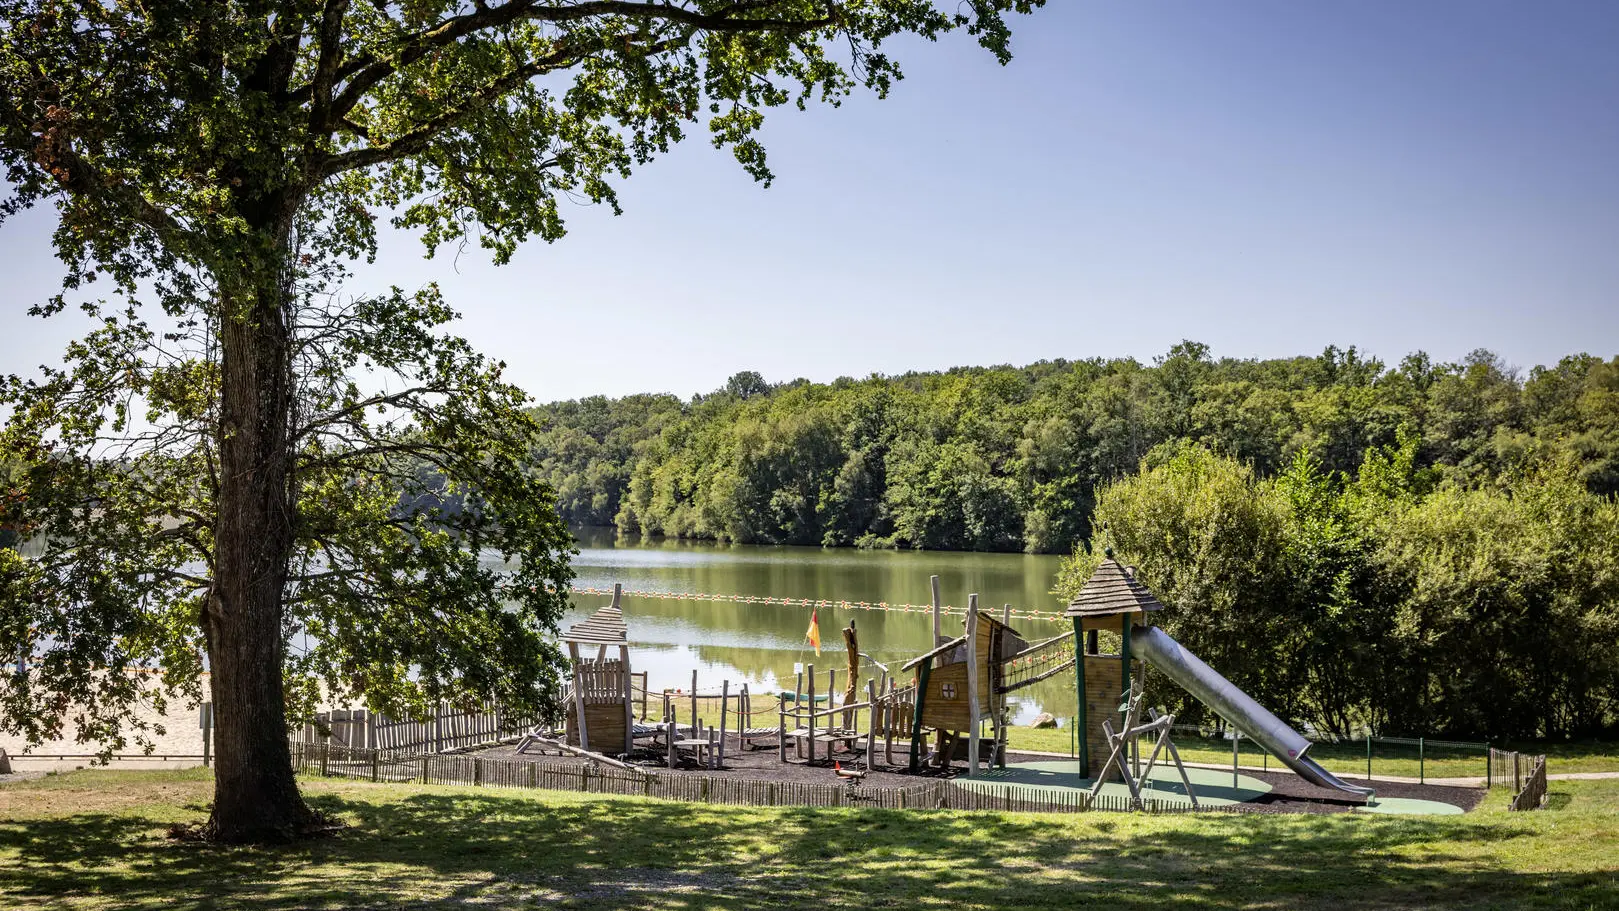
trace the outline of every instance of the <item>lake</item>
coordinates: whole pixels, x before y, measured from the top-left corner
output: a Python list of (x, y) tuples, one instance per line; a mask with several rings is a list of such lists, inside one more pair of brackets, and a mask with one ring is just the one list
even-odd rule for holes
[[(617, 536), (612, 529), (577, 529), (576, 587), (610, 590), (615, 581), (631, 591), (684, 593), (690, 595), (742, 595), (922, 605), (930, 603), (929, 575), (939, 575), (943, 603), (963, 608), (969, 593), (978, 593), (980, 607), (997, 616), (1007, 602), (1017, 611), (1060, 612), (1065, 605), (1050, 593), (1061, 558), (1053, 555), (924, 551), (874, 551), (804, 547), (740, 545)], [(823, 651), (818, 659), (805, 637), (811, 613), (810, 607), (627, 596), (621, 601), (630, 635), (632, 669), (647, 672), (650, 689), (690, 688), (692, 670), (698, 670), (700, 691), (717, 690), (724, 679), (734, 688), (746, 681), (754, 693), (793, 688), (795, 664), (815, 664), (823, 690), (826, 668), (846, 668), (841, 629), (854, 619), (862, 652), (887, 665), (898, 678), (900, 664), (931, 649), (930, 614), (821, 607), (818, 615)], [(1024, 723), (1043, 710), (1066, 717), (1074, 712), (1072, 680), (1060, 675), (1014, 695), (1014, 723)], [(1029, 641), (1047, 638), (1069, 628), (1055, 621), (1014, 619), (1012, 625)], [(575, 593), (563, 630), (610, 600), (609, 596)], [(961, 635), (962, 616), (944, 616), (945, 635)], [(875, 675), (875, 668), (865, 663), (863, 676)]]

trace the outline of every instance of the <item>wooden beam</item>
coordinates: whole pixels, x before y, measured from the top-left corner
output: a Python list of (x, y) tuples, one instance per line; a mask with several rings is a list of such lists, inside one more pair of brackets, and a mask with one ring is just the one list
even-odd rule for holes
[(969, 594), (966, 622), (967, 654), (967, 696), (969, 707), (969, 726), (968, 735), (969, 757), (969, 778), (977, 775), (979, 763), (981, 717), (978, 696), (979, 687), (978, 674), (979, 669), (977, 632), (978, 624), (978, 594)]
[(932, 613), (933, 643), (935, 647), (943, 643), (941, 629), (941, 616), (942, 606), (940, 590), (940, 580), (938, 575), (932, 575), (930, 579)]
[(634, 752), (633, 736), (634, 722), (633, 681), (630, 671), (628, 645), (619, 645), (619, 656), (623, 678), (623, 688), (625, 723), (624, 752), (626, 756)]
[(645, 776), (649, 774), (645, 770), (594, 751), (573, 746), (563, 741), (536, 735), (531, 735), (525, 740), (565, 752), (589, 758), (599, 762)]
[(581, 660), (577, 643), (569, 642), (570, 655), (573, 665), (573, 678), (575, 702), (580, 744), (582, 748), (588, 749), (589, 745), (587, 729)]
[(1075, 675), (1077, 706), (1075, 720), (1079, 765), (1082, 776), (1089, 777), (1091, 773), (1086, 739), (1088, 730), (1086, 698), (1085, 655), (1081, 648), (1084, 643), (1084, 633), (1082, 629), (1082, 618), (1077, 616), (1073, 618), (1074, 640), (1076, 650)]
[[(847, 680), (843, 700), (846, 705), (853, 703), (858, 699), (857, 686), (859, 675), (859, 652), (855, 621), (851, 618), (849, 625), (843, 632), (847, 656)], [(853, 729), (855, 721), (854, 713), (846, 711), (843, 717), (843, 727)]]

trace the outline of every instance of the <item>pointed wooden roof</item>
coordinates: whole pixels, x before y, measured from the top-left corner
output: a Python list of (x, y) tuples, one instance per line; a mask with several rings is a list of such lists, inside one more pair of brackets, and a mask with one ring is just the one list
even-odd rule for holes
[(580, 623), (574, 624), (563, 637), (563, 641), (583, 644), (606, 645), (627, 643), (627, 628), (621, 609), (613, 606), (605, 606)]
[(1149, 590), (1138, 582), (1131, 571), (1113, 559), (1110, 551), (1065, 612), (1066, 616), (1102, 616), (1137, 612), (1161, 610), (1163, 606)]

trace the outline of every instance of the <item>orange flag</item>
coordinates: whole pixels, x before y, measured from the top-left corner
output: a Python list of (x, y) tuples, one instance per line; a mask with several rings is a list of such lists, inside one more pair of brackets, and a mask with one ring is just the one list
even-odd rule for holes
[(821, 653), (821, 639), (818, 624), (817, 616), (818, 610), (812, 608), (812, 616), (806, 633), (806, 637), (813, 646), (818, 657)]

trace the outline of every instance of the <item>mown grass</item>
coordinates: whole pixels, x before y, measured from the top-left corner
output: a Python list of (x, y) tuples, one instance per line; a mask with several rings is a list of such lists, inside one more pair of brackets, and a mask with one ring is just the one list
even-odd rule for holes
[(204, 773), (86, 771), (0, 788), (0, 905), (8, 909), (265, 909), (510, 907), (759, 909), (849, 907), (922, 909), (1220, 908), (1606, 908), (1619, 906), (1619, 781), (1555, 783), (1550, 811), (1508, 815), (1500, 792), (1465, 817), (1036, 815), (862, 810), (733, 808), (566, 794), (305, 780), (309, 800), (352, 826), (339, 837), (276, 848), (226, 848), (171, 842), (163, 834), (168, 823), (202, 820), (212, 784)]

